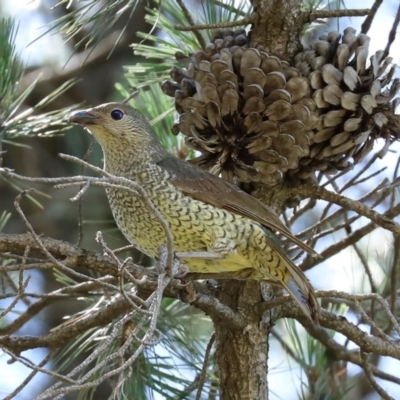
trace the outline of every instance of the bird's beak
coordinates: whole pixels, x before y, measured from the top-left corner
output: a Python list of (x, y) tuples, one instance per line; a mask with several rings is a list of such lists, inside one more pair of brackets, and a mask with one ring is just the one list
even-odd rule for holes
[(74, 112), (69, 116), (68, 121), (70, 122), (80, 124), (85, 126), (88, 125), (95, 125), (99, 118), (85, 110), (81, 110), (79, 111)]

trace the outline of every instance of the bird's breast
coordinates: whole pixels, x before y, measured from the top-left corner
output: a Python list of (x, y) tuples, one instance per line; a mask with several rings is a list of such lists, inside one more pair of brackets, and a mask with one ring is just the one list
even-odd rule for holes
[[(176, 251), (206, 251), (212, 247), (212, 242), (219, 238), (230, 237), (235, 240), (239, 237), (242, 229), (242, 236), (246, 234), (244, 227), (240, 228), (240, 218), (227, 213), (208, 204), (196, 200), (184, 194), (169, 182), (169, 176), (156, 169), (137, 172), (130, 179), (140, 184), (145, 189), (148, 196), (154, 205), (161, 213), (169, 225), (174, 238), (174, 247)], [(152, 257), (156, 257), (159, 246), (166, 243), (165, 232), (156, 216), (148, 208), (140, 198), (127, 191), (117, 189), (107, 189), (107, 194), (114, 217), (118, 226), (129, 242), (133, 244), (146, 254)]]

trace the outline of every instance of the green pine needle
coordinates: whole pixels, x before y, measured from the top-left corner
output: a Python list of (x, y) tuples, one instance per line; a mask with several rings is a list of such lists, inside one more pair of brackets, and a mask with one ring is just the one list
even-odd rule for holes
[[(342, 400), (354, 385), (354, 382), (346, 381), (343, 385), (343, 379), (348, 379), (345, 377), (340, 377), (341, 381), (340, 390), (332, 391), (332, 380), (336, 373), (332, 370), (333, 362), (325, 346), (315, 338), (309, 335), (305, 335), (303, 329), (299, 329), (299, 324), (292, 320), (285, 320), (289, 337), (287, 344), (294, 352), (302, 370), (307, 371), (309, 380), (302, 382), (300, 392), (298, 397), (302, 399), (308, 399), (310, 395), (306, 393), (306, 389), (312, 390), (312, 396), (316, 398), (323, 398), (327, 400)], [(327, 309), (338, 315), (344, 315), (348, 310), (348, 306), (342, 304), (339, 306), (330, 304)], [(327, 330), (327, 332), (332, 339), (336, 332), (331, 330)], [(335, 386), (339, 387), (336, 381)]]
[(0, 65), (0, 124), (11, 105), (17, 90), (16, 82), (20, 80), (24, 71), (24, 66), (21, 62), (16, 52), (15, 42), (18, 28), (11, 18), (0, 18), (0, 46), (1, 50)]
[(14, 139), (19, 137), (38, 136), (44, 135), (49, 136), (62, 132), (70, 128), (70, 124), (66, 120), (66, 116), (76, 107), (67, 107), (63, 109), (39, 114), (36, 113), (46, 106), (63, 93), (72, 87), (75, 81), (71, 80), (66, 82), (47, 96), (34, 106), (21, 112), (17, 113), (26, 98), (33, 89), (33, 84), (12, 102), (9, 111), (5, 114), (3, 122), (0, 126), (0, 138)]
[(71, 8), (71, 0), (60, 0), (53, 8), (60, 7), (64, 7), (68, 12), (63, 11), (63, 16), (51, 22), (50, 26), (42, 35), (35, 39), (35, 41), (39, 39), (43, 36), (52, 32), (57, 31), (64, 35), (66, 41), (70, 41), (79, 35), (80, 39), (75, 44), (75, 49), (90, 48), (93, 50), (100, 41), (111, 31), (114, 26), (121, 18), (125, 18), (125, 25), (123, 26), (120, 34), (110, 53), (112, 53), (115, 47), (121, 38), (124, 32), (132, 23), (132, 18), (137, 7), (142, 0), (115, 0), (104, 3), (99, 0), (84, 1), (78, 0), (74, 2), (74, 7)]
[[(173, 99), (165, 95), (161, 89), (161, 83), (170, 78), (169, 72), (173, 66), (178, 65), (175, 55), (178, 51), (189, 55), (202, 48), (197, 37), (193, 32), (185, 32), (176, 30), (175, 25), (187, 25), (187, 20), (178, 3), (163, 1), (156, 7), (152, 9), (147, 9), (146, 21), (153, 27), (159, 29), (158, 34), (139, 32), (138, 36), (143, 39), (141, 43), (133, 46), (135, 55), (141, 57), (143, 61), (127, 67), (125, 76), (131, 87), (140, 92), (130, 103), (152, 120), (156, 133), (167, 149), (180, 148), (183, 144), (183, 139), (168, 133), (173, 125), (176, 116)], [(250, 9), (247, 0), (236, 1), (232, 0), (227, 1), (224, 7), (217, 6), (214, 1), (204, 1), (201, 4), (202, 13), (196, 13), (196, 18), (192, 15), (196, 23), (212, 23), (230, 21), (248, 15)], [(117, 88), (123, 97), (129, 97), (129, 93), (119, 84)], [(206, 30), (199, 33), (209, 40), (212, 35), (211, 31)]]
[(75, 82), (71, 80), (66, 82), (43, 99), (33, 107), (21, 112), (25, 101), (29, 95), (33, 90), (39, 79), (35, 80), (29, 87), (19, 94), (19, 87), (18, 83), (24, 74), (25, 66), (19, 59), (16, 49), (15, 42), (18, 28), (12, 19), (0, 18), (0, 46), (2, 53), (0, 60), (0, 140), (8, 143), (12, 143), (14, 139), (23, 136), (38, 136), (45, 135), (49, 136), (69, 128), (69, 125), (66, 120), (66, 115), (71, 112), (72, 107), (68, 107), (64, 109), (40, 114), (37, 113), (49, 104), (56, 98), (69, 89)]
[(9, 220), (11, 216), (11, 213), (4, 211), (0, 215), (0, 232), (2, 231)]

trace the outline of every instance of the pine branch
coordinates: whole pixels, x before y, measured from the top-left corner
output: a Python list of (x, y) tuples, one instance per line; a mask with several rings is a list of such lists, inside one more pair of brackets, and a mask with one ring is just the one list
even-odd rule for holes
[[(183, 0), (177, 0), (177, 2), (181, 8), (184, 15), (188, 22), (192, 27), (196, 26), (195, 22), (185, 4)], [(204, 39), (200, 32), (196, 29), (193, 32), (197, 39), (202, 49), (204, 50), (206, 46), (205, 40)]]
[(306, 185), (302, 185), (293, 189), (293, 195), (297, 194), (303, 197), (324, 200), (329, 203), (333, 203), (339, 205), (344, 208), (355, 212), (369, 219), (381, 227), (390, 231), (396, 234), (400, 234), (400, 225), (384, 215), (382, 215), (373, 210), (359, 201), (353, 200), (340, 194), (329, 191), (322, 187)]
[(199, 377), (198, 388), (196, 395), (196, 400), (201, 400), (202, 391), (206, 378), (207, 372), (207, 368), (212, 348), (213, 345), (215, 340), (215, 334), (214, 332), (211, 336), (206, 348), (205, 351), (204, 359), (202, 368), (201, 373)]
[[(353, 351), (348, 349), (335, 341), (333, 337), (325, 330), (318, 329), (314, 325), (306, 323), (304, 320), (302, 323), (305, 328), (310, 335), (324, 345), (334, 356), (336, 360), (341, 360), (349, 362), (362, 367), (362, 361), (360, 357), (359, 353)], [(371, 370), (376, 377), (395, 383), (400, 385), (400, 378), (397, 376), (389, 374), (379, 369), (375, 365), (370, 365)]]
[(227, 10), (231, 12), (235, 11), (238, 15), (245, 16), (246, 14), (246, 13), (237, 9), (230, 4), (225, 3), (224, 1), (214, 0), (215, 5)]
[(372, 368), (371, 370), (370, 364), (368, 361), (368, 357), (366, 353), (360, 350), (360, 357), (362, 361), (362, 366), (368, 380), (371, 385), (380, 396), (385, 400), (396, 400), (388, 394), (376, 381), (373, 375)]
[(391, 45), (392, 45), (396, 38), (397, 29), (400, 22), (400, 4), (399, 4), (394, 21), (393, 22), (392, 27), (389, 33), (388, 42), (386, 46), (383, 54), (383, 58), (387, 57), (389, 54)]
[(314, 10), (310, 12), (303, 12), (302, 17), (305, 23), (310, 23), (318, 19), (329, 18), (351, 17), (364, 16), (369, 14), (370, 9), (342, 9), (340, 10)]
[(362, 25), (361, 28), (361, 33), (363, 34), (367, 34), (371, 26), (377, 12), (379, 8), (383, 2), (383, 0), (375, 0), (375, 1), (372, 7), (371, 8), (369, 13)]
[[(375, 352), (381, 355), (388, 356), (400, 360), (400, 347), (391, 340), (387, 340), (374, 336), (366, 334), (363, 330), (351, 323), (341, 316), (324, 310), (321, 311), (320, 323), (322, 327), (333, 330), (342, 334), (357, 345), (364, 351), (369, 353), (373, 353)], [(281, 314), (287, 318), (294, 318), (307, 328), (310, 324), (304, 321), (306, 319), (300, 315), (301, 310), (291, 304), (282, 305)]]
[(213, 24), (197, 24), (190, 26), (176, 25), (175, 28), (179, 31), (192, 31), (208, 29), (219, 29), (232, 27), (245, 26), (254, 23), (256, 20), (256, 14), (251, 14), (250, 16), (234, 21), (217, 23)]
[[(345, 238), (331, 245), (319, 253), (321, 257), (320, 259), (313, 259), (307, 258), (298, 266), (304, 271), (314, 267), (320, 263), (339, 253), (341, 251), (347, 248), (361, 239), (376, 229), (377, 225), (373, 222), (372, 222), (356, 230), (349, 235)], [(399, 204), (384, 213), (383, 216), (389, 218), (394, 218), (400, 214), (400, 204)]]

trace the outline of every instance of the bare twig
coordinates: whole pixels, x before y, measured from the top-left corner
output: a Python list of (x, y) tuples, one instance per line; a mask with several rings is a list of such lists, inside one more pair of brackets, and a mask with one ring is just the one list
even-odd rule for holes
[(374, 293), (378, 293), (378, 290), (375, 284), (370, 267), (369, 266), (368, 261), (364, 254), (357, 245), (354, 242), (353, 247), (355, 251), (356, 251), (357, 255), (360, 260), (365, 272), (367, 275), (371, 288), (371, 292)]
[(371, 8), (369, 13), (362, 25), (361, 28), (361, 33), (363, 34), (367, 34), (371, 26), (376, 13), (383, 2), (383, 0), (375, 0), (375, 1), (372, 7)]
[(392, 263), (391, 267), (390, 278), (390, 308), (393, 315), (396, 315), (398, 295), (397, 293), (398, 281), (398, 270), (400, 266), (400, 236), (395, 236), (393, 244), (393, 248), (394, 254)]
[(24, 294), (30, 280), (30, 276), (29, 275), (25, 281), (24, 280), (24, 266), (30, 250), (29, 246), (26, 246), (21, 266), (20, 266), (19, 270), (18, 289), (14, 299), (11, 302), (5, 309), (0, 312), (0, 319), (2, 318), (9, 313), (24, 296)]
[(212, 24), (196, 24), (188, 27), (180, 25), (176, 25), (175, 28), (176, 29), (180, 31), (191, 31), (209, 29), (227, 28), (231, 27), (244, 26), (254, 23), (256, 18), (256, 14), (251, 14), (250, 16), (234, 21), (225, 22)]
[(51, 360), (54, 355), (54, 352), (49, 352), (44, 358), (41, 362), (36, 365), (29, 362), (23, 357), (20, 357), (13, 354), (7, 349), (3, 349), (4, 353), (11, 355), (13, 359), (19, 362), (32, 370), (30, 374), (25, 378), (23, 382), (14, 389), (11, 393), (6, 396), (3, 400), (10, 400), (15, 399), (18, 394), (30, 383), (39, 371), (47, 375), (60, 379), (65, 380), (65, 378), (60, 374), (55, 373), (52, 371), (45, 369), (44, 366)]
[[(354, 180), (352, 184), (353, 188), (355, 186), (359, 186), (360, 184), (365, 182), (370, 179), (380, 174), (386, 170), (387, 170), (387, 167), (385, 166), (378, 170), (373, 172), (369, 175), (365, 177), (358, 180)], [(342, 193), (348, 188), (345, 186), (341, 188), (340, 193)]]
[(120, 248), (116, 249), (113, 250), (114, 254), (116, 254), (127, 251), (132, 250), (136, 249), (135, 248), (133, 245), (126, 245), (128, 246), (124, 246)]
[(239, 10), (230, 4), (228, 4), (222, 1), (216, 0), (215, 1), (215, 5), (216, 5), (227, 10), (232, 12), (233, 10), (236, 14), (237, 13), (242, 16), (245, 16), (246, 14), (246, 13), (240, 10)]
[[(82, 201), (80, 198), (78, 201), (78, 235), (77, 246), (80, 246), (83, 238), (83, 226), (82, 205)], [(87, 162), (94, 147), (95, 141), (93, 137), (92, 139), (88, 149), (83, 157), (83, 160)], [(81, 174), (83, 174), (85, 170), (85, 166), (81, 166)], [(84, 189), (80, 186), (80, 190)]]
[[(315, 240), (326, 235), (322, 232), (315, 234), (314, 231), (319, 230), (323, 226), (327, 225), (330, 226), (334, 225), (333, 230), (334, 231), (338, 230), (339, 228), (338, 220), (345, 214), (349, 211), (347, 209), (341, 208), (329, 215), (325, 217), (327, 210), (330, 206), (329, 207), (329, 203), (322, 213), (320, 219), (318, 223), (306, 229), (298, 234), (299, 237), (308, 237), (312, 233)], [(375, 201), (371, 204), (371, 208), (374, 208), (387, 198), (388, 193), (390, 190), (386, 185), (386, 183), (381, 183), (368, 193), (361, 197), (358, 201), (364, 203), (373, 198), (377, 197)], [(362, 216), (361, 215), (357, 215), (352, 217), (347, 217), (348, 223), (353, 223)], [(344, 222), (340, 225), (340, 229), (345, 228), (347, 224)], [(329, 229), (325, 232), (329, 233)]]
[[(186, 19), (190, 25), (192, 27), (196, 26), (196, 24), (186, 5), (183, 0), (177, 0), (178, 5), (180, 6), (184, 15)], [(203, 50), (205, 49), (206, 45), (204, 38), (198, 30), (197, 29), (192, 31), (198, 41), (200, 45)]]
[(384, 228), (397, 234), (400, 234), (400, 226), (392, 220), (384, 215), (378, 213), (359, 201), (351, 199), (339, 194), (329, 191), (324, 188), (315, 186), (303, 185), (295, 188), (294, 193), (301, 196), (324, 200), (330, 203), (334, 203), (368, 218), (375, 223)]
[[(345, 300), (352, 303), (368, 301), (375, 301), (380, 304), (382, 308), (387, 314), (397, 333), (400, 335), (400, 326), (396, 319), (396, 317), (391, 313), (389, 304), (383, 297), (376, 293), (362, 294), (357, 295), (344, 292), (331, 290), (332, 291), (321, 291), (317, 291), (317, 297), (330, 298)], [(266, 311), (270, 310), (275, 307), (285, 305), (285, 310), (281, 312), (283, 317), (289, 317), (293, 314), (287, 307), (287, 303), (292, 301), (289, 296), (283, 296), (255, 306), (257, 313), (261, 314)], [(394, 343), (393, 339), (388, 335), (384, 334), (385, 341), (391, 345), (395, 344)], [(335, 315), (334, 319), (340, 318), (339, 316), (324, 310), (325, 316), (331, 315), (331, 316)], [(300, 309), (296, 304), (294, 314), (296, 314)], [(396, 345), (396, 350), (400, 351), (400, 347)], [(293, 307), (293, 302), (289, 307)], [(320, 326), (324, 326), (323, 321)], [(330, 324), (332, 321), (329, 317)], [(285, 313), (289, 311), (289, 315)], [(354, 341), (354, 337), (350, 339)], [(353, 328), (355, 326), (351, 324)]]
[(196, 394), (196, 400), (201, 400), (202, 396), (202, 390), (206, 379), (207, 371), (207, 367), (209, 359), (211, 352), (211, 350), (215, 340), (215, 333), (213, 333), (210, 338), (206, 348), (201, 373), (199, 377), (197, 393)]
[[(154, 346), (158, 344), (161, 338), (161, 334), (156, 328), (156, 324), (159, 314), (164, 290), (170, 280), (165, 273), (161, 273), (158, 278), (158, 282), (157, 289), (146, 301), (152, 313), (150, 318), (149, 325), (143, 338), (139, 338), (139, 332), (144, 329), (144, 323), (148, 321), (148, 316), (143, 316), (118, 350), (108, 355), (98, 364), (90, 368), (88, 372), (82, 376), (72, 385), (60, 388), (61, 382), (58, 382), (41, 394), (36, 400), (53, 399), (57, 399), (68, 393), (97, 386), (102, 382), (129, 369), (133, 363), (142, 352), (146, 346)], [(102, 344), (93, 351), (85, 361), (71, 371), (67, 376), (72, 378), (77, 375), (102, 354), (114, 342), (116, 338), (124, 328), (125, 324), (132, 319), (133, 312), (130, 312), (116, 323), (111, 333)], [(90, 380), (94, 375), (106, 365), (112, 365), (114, 360), (123, 358), (127, 351), (131, 346), (133, 341), (139, 342), (139, 346), (131, 356), (124, 362), (117, 367), (108, 372), (102, 374), (96, 379)], [(159, 261), (165, 264), (161, 266), (165, 270), (167, 266), (167, 256), (165, 259)], [(156, 340), (153, 339), (156, 335)]]
[(394, 400), (394, 398), (389, 395), (376, 381), (371, 370), (370, 364), (367, 357), (366, 353), (360, 350), (360, 357), (362, 361), (363, 368), (365, 372), (367, 378), (369, 382), (374, 389), (381, 397), (382, 398), (386, 400)]
[[(341, 189), (340, 193), (342, 193), (349, 188), (353, 186), (358, 179), (365, 173), (370, 170), (369, 169), (375, 162), (378, 158), (382, 158), (386, 153), (388, 149), (388, 145), (385, 141), (380, 150), (376, 151), (369, 159), (369, 160), (362, 165), (358, 172), (352, 174), (347, 182), (341, 185)], [(337, 177), (341, 174), (337, 174), (326, 182), (323, 186), (325, 187), (336, 179), (334, 178)], [(343, 175), (347, 174), (347, 172), (343, 170)]]
[[(388, 343), (392, 343), (395, 346), (393, 339), (389, 336), (384, 333), (383, 331), (362, 308), (360, 302), (356, 299), (355, 298), (354, 302), (356, 309), (360, 314), (360, 319), (361, 321), (370, 325), (372, 329), (371, 328), (371, 333), (373, 333), (373, 335), (381, 338), (388, 341)], [(375, 301), (373, 300), (370, 302), (372, 303)]]
[[(364, 301), (369, 300), (378, 302), (382, 308), (387, 314), (399, 336), (400, 336), (400, 326), (394, 315), (392, 313), (389, 305), (387, 301), (381, 296), (377, 293), (373, 293), (360, 295), (352, 295), (344, 292), (329, 291), (319, 293), (328, 297), (338, 296), (339, 298), (356, 301)], [(386, 339), (391, 342), (391, 338), (385, 334)]]
[[(101, 169), (85, 162), (76, 157), (60, 154), (60, 157), (75, 162), (103, 175), (103, 177), (99, 178), (82, 176), (55, 178), (28, 178), (14, 173), (9, 170), (2, 170), (6, 175), (16, 179), (24, 180), (32, 182), (41, 182), (58, 184), (57, 188), (63, 188), (65, 187), (84, 184), (79, 192), (72, 200), (75, 201), (81, 197), (90, 185), (99, 186), (107, 188), (119, 189), (127, 191), (136, 196), (139, 196), (143, 202), (148, 208), (157, 217), (158, 221), (163, 228), (166, 235), (166, 244), (168, 249), (173, 249), (173, 237), (168, 224), (160, 212), (150, 200), (142, 186), (137, 183), (126, 178), (118, 177), (107, 173)], [(172, 267), (173, 259), (173, 251), (170, 251), (168, 257), (168, 265)]]
[[(96, 279), (83, 274), (79, 273), (72, 269), (67, 267), (66, 265), (56, 259), (47, 249), (39, 237), (34, 230), (32, 226), (27, 219), (20, 206), (20, 201), (22, 196), (34, 190), (29, 188), (28, 190), (22, 191), (16, 198), (14, 205), (17, 211), (21, 218), (24, 222), (28, 230), (37, 244), (48, 259), (56, 265), (60, 270), (65, 272), (79, 279), (97, 281)], [(101, 282), (105, 287), (109, 287), (114, 290), (114, 287), (105, 282)]]
[[(371, 290), (373, 293), (377, 293), (377, 288), (375, 284), (371, 270), (367, 259), (364, 253), (360, 250), (359, 246), (355, 243), (352, 246), (356, 252), (367, 275), (370, 284)], [(370, 314), (372, 319), (374, 318), (375, 308), (374, 310), (375, 302), (371, 300), (371, 310)]]
[[(354, 243), (358, 242), (362, 238), (370, 233), (377, 228), (377, 225), (372, 222), (356, 230), (349, 235), (343, 239), (333, 244), (324, 250), (320, 252), (321, 258), (317, 259), (306, 258), (301, 264), (300, 267), (301, 269), (305, 270), (309, 269), (333, 256)], [(389, 210), (383, 214), (384, 217), (389, 218), (393, 218), (400, 214), (400, 204)]]
[(91, 314), (89, 318), (81, 319), (71, 326), (62, 327), (45, 335), (35, 337), (31, 336), (22, 336), (14, 337), (10, 335), (4, 335), (0, 336), (0, 345), (9, 349), (15, 354), (19, 354), (23, 351), (40, 347), (55, 349), (62, 347), (67, 342), (71, 339), (76, 337), (85, 332), (90, 328), (106, 325), (122, 314), (129, 310), (130, 305), (122, 297), (113, 301), (112, 301), (107, 305), (100, 308)]
[(329, 18), (351, 17), (364, 16), (369, 14), (370, 10), (368, 9), (342, 9), (338, 10), (314, 10), (310, 12), (303, 12), (302, 17), (305, 23), (310, 23), (318, 19)]
[[(349, 226), (347, 224), (351, 224), (360, 219), (360, 215), (355, 215), (354, 217), (348, 218), (341, 223), (338, 222), (335, 224), (330, 228), (321, 231), (313, 236), (314, 241), (316, 242), (323, 237), (326, 237), (327, 235), (331, 235), (336, 232)], [(320, 224), (318, 224), (318, 229), (320, 226)]]
[[(342, 334), (366, 352), (376, 352), (381, 355), (392, 357), (400, 361), (400, 346), (394, 344), (376, 336), (369, 335), (358, 327), (350, 323), (344, 318), (326, 310), (322, 310), (319, 319), (321, 327), (333, 330)], [(310, 325), (301, 314), (301, 309), (292, 303), (283, 305), (281, 309), (280, 315), (290, 318), (295, 318), (302, 324), (307, 327)]]
[[(303, 325), (309, 334), (323, 344), (326, 348), (331, 350), (331, 354), (333, 354), (336, 360), (342, 360), (350, 362), (361, 367), (363, 366), (362, 361), (360, 357), (359, 352), (353, 350), (349, 350), (344, 346), (343, 346), (338, 343), (331, 337), (327, 331), (316, 328), (314, 324), (310, 323), (307, 321), (302, 321)], [(371, 371), (375, 376), (400, 385), (400, 379), (398, 376), (392, 375), (380, 370), (376, 367), (374, 365), (370, 365)]]
[[(76, 297), (102, 288), (101, 282), (85, 282), (82, 283), (62, 288), (54, 291), (46, 295), (42, 295), (38, 301), (34, 303), (22, 314), (7, 325), (1, 328), (0, 329), (0, 335), (9, 335), (15, 332), (23, 326), (27, 322), (33, 318), (46, 307), (58, 300), (62, 300), (68, 297)], [(108, 276), (102, 278), (98, 278), (98, 280), (104, 280), (110, 283), (116, 282), (116, 278)], [(32, 297), (32, 293), (28, 295)]]
[(398, 26), (400, 21), (400, 4), (399, 4), (394, 21), (392, 25), (392, 27), (389, 33), (388, 41), (383, 54), (383, 58), (385, 58), (389, 55), (391, 44), (395, 41), (397, 29)]
[(296, 210), (292, 216), (289, 220), (289, 224), (291, 225), (298, 219), (308, 211), (313, 209), (314, 208), (316, 204), (316, 200), (314, 199), (309, 199), (306, 204), (302, 207)]

